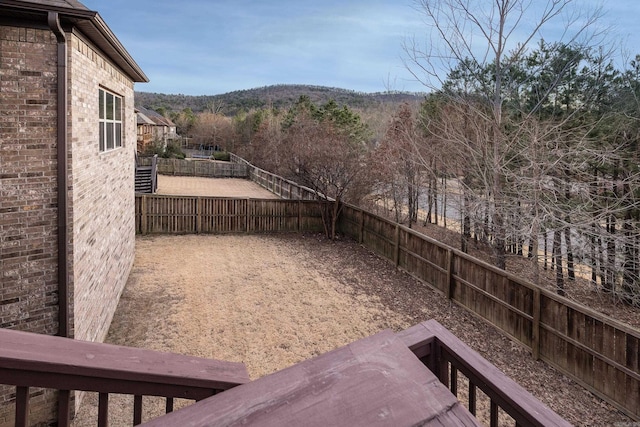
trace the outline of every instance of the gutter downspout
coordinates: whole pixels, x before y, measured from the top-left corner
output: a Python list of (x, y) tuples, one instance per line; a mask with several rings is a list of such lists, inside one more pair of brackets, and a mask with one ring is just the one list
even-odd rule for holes
[(57, 196), (58, 258), (58, 336), (70, 337), (69, 318), (69, 281), (68, 258), (69, 254), (68, 233), (68, 158), (67, 117), (68, 113), (67, 102), (67, 55), (66, 36), (60, 24), (58, 12), (48, 12), (48, 23), (49, 27), (56, 37), (57, 41), (57, 181), (58, 187)]

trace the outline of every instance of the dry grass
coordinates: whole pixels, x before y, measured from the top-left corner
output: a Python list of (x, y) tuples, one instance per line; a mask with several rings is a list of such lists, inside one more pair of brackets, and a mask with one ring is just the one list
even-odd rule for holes
[[(399, 330), (433, 317), (569, 421), (578, 425), (608, 425), (628, 419), (565, 377), (541, 362), (534, 362), (528, 353), (488, 325), (453, 305), (425, 285), (397, 270), (390, 264), (350, 241), (327, 242), (319, 236), (297, 235), (271, 236), (166, 236), (138, 238), (135, 265), (115, 316), (107, 341), (112, 343), (242, 362), (246, 364), (253, 379), (384, 329)], [(116, 398), (111, 405), (111, 425), (119, 426), (130, 422), (132, 411), (131, 398)], [(84, 403), (76, 426), (96, 424), (95, 396), (89, 395)], [(162, 413), (162, 404), (149, 399), (145, 403), (145, 419)]]

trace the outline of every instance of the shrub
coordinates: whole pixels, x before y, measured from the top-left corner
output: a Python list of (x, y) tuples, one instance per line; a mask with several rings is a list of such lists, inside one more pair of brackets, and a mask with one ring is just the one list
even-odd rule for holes
[(144, 155), (153, 155), (157, 154), (159, 157), (166, 158), (174, 158), (183, 159), (187, 156), (185, 154), (181, 149), (179, 143), (174, 142), (170, 142), (164, 145), (162, 141), (156, 140), (144, 150)]
[(175, 142), (169, 142), (166, 147), (162, 156), (162, 157), (169, 158), (174, 158), (183, 159), (187, 156), (185, 154), (181, 149), (181, 148), (179, 144)]
[(217, 151), (213, 153), (212, 158), (215, 160), (226, 161), (230, 161), (230, 153), (229, 153), (225, 151)]

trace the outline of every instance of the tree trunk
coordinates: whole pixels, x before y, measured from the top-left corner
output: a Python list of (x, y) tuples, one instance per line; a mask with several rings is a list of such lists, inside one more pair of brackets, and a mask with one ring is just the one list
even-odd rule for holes
[(606, 272), (606, 268), (604, 260), (604, 254), (605, 252), (604, 247), (604, 243), (602, 237), (598, 236), (597, 238), (598, 256), (598, 260), (600, 276), (600, 281), (602, 288), (606, 291), (608, 291), (607, 277)]
[(337, 221), (338, 219), (341, 204), (339, 199), (337, 197), (336, 199), (332, 205), (331, 226), (331, 241), (335, 240), (336, 236)]
[(442, 211), (443, 226), (446, 230), (447, 224), (446, 210), (447, 202), (447, 187), (446, 178), (444, 177), (443, 176), (442, 183), (443, 192)]
[(433, 205), (434, 191), (435, 191), (432, 184), (433, 182), (431, 178), (430, 177), (428, 181), (427, 206), (427, 212), (423, 225), (426, 226), (427, 224), (432, 222), (431, 215), (432, 217), (432, 209)]
[(548, 230), (544, 229), (544, 264), (543, 268), (545, 271), (549, 269), (548, 262)]
[(608, 220), (607, 229), (609, 235), (607, 237), (607, 267), (606, 265), (607, 277), (605, 287), (609, 292), (616, 292), (616, 245), (615, 239), (616, 229), (616, 219), (614, 215), (610, 215)]
[(627, 301), (633, 301), (633, 295), (638, 292), (635, 288), (638, 275), (637, 267), (638, 259), (637, 249), (635, 245), (635, 236), (633, 232), (631, 211), (627, 210), (623, 227), (625, 236), (624, 251), (625, 256), (624, 267), (623, 288), (623, 292)]
[(540, 228), (538, 216), (534, 215), (532, 226), (532, 231), (530, 235), (529, 244), (529, 250), (528, 257), (531, 261), (533, 272), (533, 280), (535, 284), (540, 285), (540, 265), (537, 255), (539, 246), (539, 242), (538, 238), (540, 232)]
[(596, 254), (597, 241), (596, 238), (597, 227), (595, 223), (592, 226), (593, 231), (592, 232), (590, 240), (590, 246), (591, 270), (591, 282), (594, 288), (597, 289), (598, 260)]
[[(434, 195), (433, 200), (433, 209), (434, 219), (433, 223), (436, 225), (440, 224), (439, 223), (438, 214), (438, 192), (436, 188), (437, 188), (437, 176), (433, 176), (432, 180), (433, 180)], [(444, 193), (445, 191), (443, 189), (443, 196), (444, 198)]]
[[(566, 248), (567, 248), (567, 277), (569, 281), (575, 281), (575, 272), (573, 252), (571, 236), (571, 231), (570, 227), (565, 227), (564, 231)], [(567, 224), (570, 224), (570, 218), (568, 215), (566, 218)]]
[(463, 200), (462, 215), (462, 220), (461, 249), (464, 253), (468, 253), (468, 244), (470, 239), (471, 233), (471, 226), (469, 214), (469, 202), (468, 191), (465, 186), (463, 189), (463, 193), (462, 196)]
[(554, 230), (553, 256), (554, 256), (556, 272), (556, 285), (557, 293), (562, 296), (565, 296), (565, 288), (562, 261), (561, 238), (561, 232), (557, 230)]

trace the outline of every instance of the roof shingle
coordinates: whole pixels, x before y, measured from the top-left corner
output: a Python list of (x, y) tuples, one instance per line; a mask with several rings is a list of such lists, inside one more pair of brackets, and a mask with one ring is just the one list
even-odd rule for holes
[(75, 9), (79, 10), (88, 11), (89, 9), (83, 4), (76, 0), (20, 0), (21, 3), (29, 4), (30, 3), (35, 5), (46, 6), (56, 8)]

